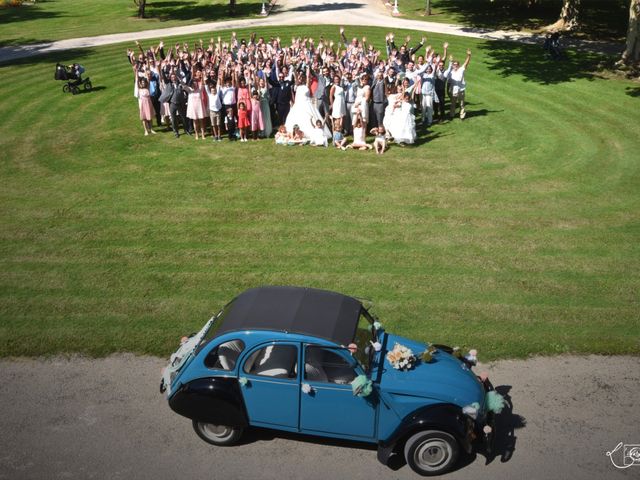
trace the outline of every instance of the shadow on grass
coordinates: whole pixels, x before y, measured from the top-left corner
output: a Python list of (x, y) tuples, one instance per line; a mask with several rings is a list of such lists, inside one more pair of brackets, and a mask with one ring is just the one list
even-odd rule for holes
[(471, 109), (467, 107), (466, 110), (466, 114), (465, 121), (470, 119), (476, 117), (486, 116), (493, 113), (500, 113), (504, 111), (505, 110), (489, 110), (484, 108), (482, 109)]
[(318, 12), (337, 11), (341, 10), (350, 9), (362, 8), (365, 6), (363, 4), (355, 3), (324, 3), (320, 4), (311, 4), (290, 9), (286, 11), (314, 12)]
[[(445, 132), (433, 131), (433, 128), (442, 125), (452, 122), (459, 122), (459, 110), (455, 111), (458, 115), (451, 121), (448, 116), (449, 114), (450, 99), (447, 99), (447, 107), (444, 120), (437, 119), (434, 113), (433, 125), (427, 129), (426, 127), (422, 125), (422, 114), (416, 114), (416, 128), (418, 136), (414, 145), (421, 145), (437, 138), (448, 136), (454, 134), (451, 132)], [(503, 112), (505, 110), (491, 110), (484, 108), (477, 108), (478, 104), (467, 101), (465, 103), (466, 114), (464, 122), (468, 122), (475, 117), (483, 117), (491, 114)]]
[[(53, 79), (56, 62), (67, 65), (74, 63), (85, 63), (95, 52), (95, 48), (81, 48), (52, 52), (46, 51), (46, 47), (26, 46), (21, 47), (6, 47), (0, 54), (0, 68), (8, 66), (25, 65), (35, 65), (47, 62), (51, 62), (51, 79)], [(19, 55), (26, 52), (31, 52), (28, 57), (11, 56), (12, 54)]]
[(39, 1), (32, 4), (24, 4), (18, 7), (10, 7), (0, 8), (0, 25), (4, 24), (43, 19), (48, 19), (59, 18), (65, 16), (55, 11), (44, 10), (41, 8), (43, 3), (50, 3), (50, 0), (37, 0)]
[[(426, 131), (426, 132), (417, 125), (417, 137), (415, 143), (409, 147), (405, 148), (414, 148), (432, 141), (442, 137), (453, 135), (454, 134), (451, 132), (442, 133), (444, 132), (437, 132), (430, 130)], [(401, 148), (403, 148), (398, 145), (392, 142), (391, 146)]]
[[(523, 2), (518, 2), (511, 0), (495, 0), (491, 2), (479, 0), (433, 0), (434, 12), (448, 15), (456, 19), (463, 25), (472, 25), (480, 29), (503, 30), (537, 30), (555, 22), (558, 18), (562, 5), (561, 0), (551, 0), (536, 2), (530, 7), (526, 7)], [(581, 25), (580, 35), (587, 38), (598, 39), (620, 40), (625, 37), (628, 20), (628, 0), (582, 0), (580, 13)], [(425, 21), (430, 18), (425, 16)]]
[(78, 94), (80, 95), (85, 94), (90, 94), (96, 92), (103, 91), (101, 90), (105, 90), (108, 88), (105, 86), (94, 86), (89, 90), (87, 90), (81, 89)]
[(15, 38), (0, 40), (0, 48), (7, 47), (14, 47), (22, 45), (35, 44), (47, 43), (51, 43), (54, 41), (49, 39), (31, 38), (26, 38), (23, 37), (19, 38)]
[(603, 55), (591, 52), (564, 52), (560, 60), (554, 60), (548, 57), (543, 50), (542, 45), (528, 45), (503, 41), (489, 41), (482, 45), (482, 49), (487, 58), (488, 69), (497, 70), (501, 76), (506, 77), (514, 75), (523, 77), (525, 81), (529, 81), (542, 84), (554, 84), (581, 79), (592, 79), (596, 76), (601, 64), (607, 58)]
[(152, 2), (147, 4), (146, 15), (147, 18), (155, 18), (161, 21), (196, 21), (209, 22), (234, 17), (246, 17), (259, 14), (261, 8), (262, 2), (236, 2), (235, 13), (231, 15), (228, 2), (218, 3), (207, 5), (203, 5), (193, 1), (166, 1), (168, 2), (156, 3)]
[(640, 97), (640, 86), (635, 86), (637, 87), (627, 87), (626, 90), (626, 94), (632, 97)]

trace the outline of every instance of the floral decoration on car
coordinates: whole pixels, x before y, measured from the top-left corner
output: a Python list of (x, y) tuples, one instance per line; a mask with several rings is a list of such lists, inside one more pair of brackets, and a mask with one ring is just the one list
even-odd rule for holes
[(372, 385), (372, 380), (368, 379), (366, 375), (358, 375), (351, 383), (353, 394), (355, 396), (360, 396), (365, 397), (371, 394), (373, 388)]
[(477, 356), (478, 354), (477, 349), (470, 349), (467, 355), (463, 355), (462, 351), (459, 346), (455, 346), (452, 350), (452, 355), (459, 359), (463, 360), (463, 359), (471, 365), (476, 365), (478, 360)]
[(426, 363), (431, 363), (433, 360), (433, 356), (437, 351), (436, 347), (434, 345), (430, 344), (429, 343), (428, 349), (423, 352), (421, 356), (421, 360)]
[(374, 321), (373, 324), (369, 325), (368, 328), (371, 331), (377, 331), (381, 329), (382, 328), (382, 324), (380, 322), (376, 321)]
[(394, 348), (386, 354), (387, 359), (394, 369), (403, 370), (409, 370), (415, 366), (417, 359), (412, 350), (405, 346), (395, 342)]

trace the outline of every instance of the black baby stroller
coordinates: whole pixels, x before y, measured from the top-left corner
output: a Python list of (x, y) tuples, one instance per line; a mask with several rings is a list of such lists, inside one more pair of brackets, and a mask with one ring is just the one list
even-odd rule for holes
[(74, 96), (79, 93), (81, 87), (86, 91), (91, 90), (92, 86), (91, 82), (89, 78), (82, 79), (82, 74), (85, 70), (82, 66), (76, 63), (70, 66), (67, 66), (57, 63), (54, 78), (66, 82), (62, 88), (65, 93), (71, 92)]
[(544, 43), (543, 48), (547, 55), (549, 55), (552, 59), (557, 60), (561, 58), (562, 54), (562, 49), (560, 43), (560, 32), (554, 32), (552, 33), (547, 33)]

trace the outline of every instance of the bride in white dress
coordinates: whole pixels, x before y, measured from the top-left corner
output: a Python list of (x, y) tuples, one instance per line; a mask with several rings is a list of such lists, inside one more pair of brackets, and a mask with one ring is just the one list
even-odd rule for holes
[(355, 101), (351, 108), (351, 114), (353, 119), (359, 114), (360, 114), (366, 130), (369, 118), (369, 101), (371, 94), (371, 88), (368, 83), (369, 81), (369, 76), (365, 73), (360, 78), (360, 83), (357, 92)]
[[(285, 125), (287, 132), (293, 132), (293, 128), (296, 124), (305, 133), (305, 137), (309, 137), (308, 133), (315, 126), (317, 119), (324, 123), (324, 119), (316, 107), (312, 104), (311, 93), (309, 87), (310, 82), (308, 72), (307, 75), (301, 74), (298, 80), (295, 92), (295, 99), (286, 120)], [(324, 124), (324, 132), (326, 137), (330, 138), (331, 134), (327, 126)]]
[(385, 114), (383, 124), (387, 132), (393, 139), (395, 143), (402, 144), (412, 144), (416, 141), (415, 118), (413, 111), (413, 106), (410, 100), (410, 92), (401, 92), (397, 93), (390, 93), (388, 96), (388, 105), (385, 110)]

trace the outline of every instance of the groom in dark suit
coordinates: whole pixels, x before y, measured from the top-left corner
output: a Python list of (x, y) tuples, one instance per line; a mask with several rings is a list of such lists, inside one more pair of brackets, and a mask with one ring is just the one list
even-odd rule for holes
[(278, 116), (279, 125), (284, 125), (290, 110), (292, 98), (292, 82), (289, 80), (285, 80), (283, 72), (278, 71), (277, 76), (277, 80), (274, 80), (273, 76), (274, 71), (269, 78), (269, 83), (272, 85), (271, 96), (272, 101), (275, 106)]
[(165, 89), (159, 99), (160, 103), (168, 102), (170, 109), (171, 124), (175, 137), (179, 137), (177, 122), (177, 116), (179, 115), (183, 126), (187, 134), (190, 135), (193, 133), (189, 130), (189, 124), (186, 117), (186, 93), (181, 82), (180, 84), (175, 73), (171, 73), (170, 78), (170, 82), (165, 87)]
[(316, 106), (322, 117), (328, 120), (330, 115), (329, 92), (332, 85), (331, 79), (329, 76), (329, 70), (326, 66), (321, 69), (316, 68), (314, 73), (317, 80), (317, 86), (313, 96)]
[(372, 100), (373, 100), (371, 108), (373, 113), (374, 123), (376, 127), (382, 127), (384, 118), (386, 97), (385, 92), (385, 82), (382, 69), (378, 69), (378, 70), (372, 84)]

